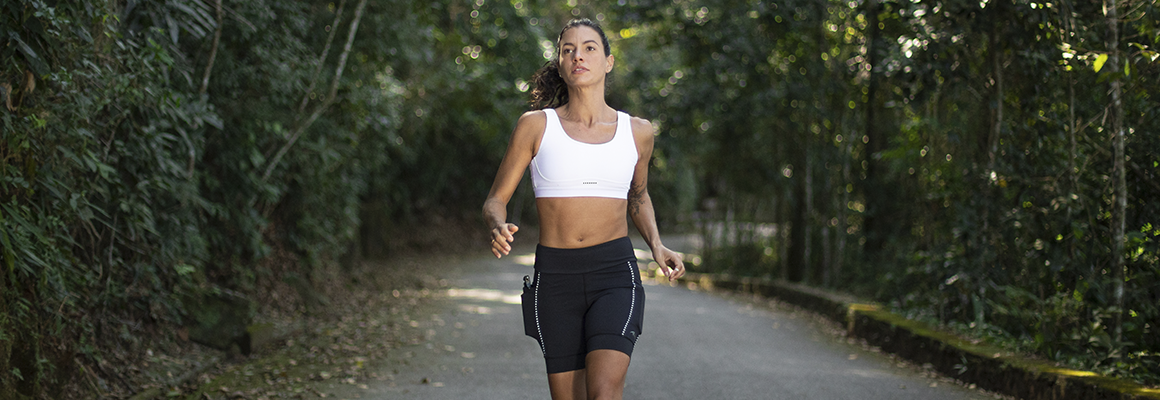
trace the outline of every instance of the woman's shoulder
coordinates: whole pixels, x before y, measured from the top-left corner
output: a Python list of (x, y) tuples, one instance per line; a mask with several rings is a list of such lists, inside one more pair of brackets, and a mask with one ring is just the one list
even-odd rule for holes
[(537, 127), (541, 129), (546, 126), (547, 118), (547, 112), (543, 109), (535, 110), (528, 111), (522, 114), (517, 121), (517, 130), (522, 127), (533, 128)]
[(615, 110), (620, 114), (626, 115), (629, 119), (630, 124), (634, 132), (643, 129), (652, 129), (653, 125), (652, 122), (645, 118), (639, 116), (635, 116), (631, 114), (626, 111), (620, 110)]
[(639, 138), (642, 137), (647, 137), (651, 138), (654, 135), (655, 127), (651, 121), (647, 119), (625, 113), (629, 118), (631, 128), (634, 135)]
[(526, 140), (532, 143), (538, 142), (540, 137), (545, 130), (547, 123), (547, 118), (545, 110), (534, 110), (526, 112), (519, 117), (513, 132), (513, 141)]

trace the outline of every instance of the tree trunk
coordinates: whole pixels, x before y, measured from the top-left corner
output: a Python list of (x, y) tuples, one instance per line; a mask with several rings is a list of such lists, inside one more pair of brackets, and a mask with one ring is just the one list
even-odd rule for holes
[(203, 75), (202, 81), (199, 90), (199, 94), (205, 94), (207, 91), (209, 80), (215, 61), (223, 28), (222, 25), (223, 20), (222, 15), (222, 0), (216, 0), (215, 4), (216, 16), (216, 27), (213, 40), (212, 39), (211, 49)]
[[(995, 193), (998, 175), (996, 169), (999, 156), (999, 146), (1002, 129), (1004, 109), (1004, 96), (1002, 51), (1000, 49), (1000, 25), (1006, 23), (996, 17), (1000, 15), (999, 4), (992, 4), (990, 16), (993, 20), (991, 31), (988, 36), (987, 52), (992, 70), (991, 75), (991, 119), (985, 139), (983, 151), (986, 156), (986, 166), (980, 184), (981, 198), (977, 200), (981, 211), (981, 228), (970, 242), (974, 248), (968, 251), (976, 257), (976, 264), (982, 272), (978, 297), (971, 301), (976, 302), (985, 301), (985, 283), (991, 279), (987, 271), (993, 270), (991, 264), (996, 259), (1000, 243), (998, 233), (992, 223), (992, 209), (999, 207)], [(984, 318), (984, 308), (975, 303), (975, 323), (982, 323)]]
[(790, 228), (789, 255), (786, 280), (793, 282), (801, 282), (804, 278), (808, 256), (806, 243), (808, 239), (808, 219), (806, 213), (807, 208), (805, 204), (806, 196), (806, 184), (803, 177), (795, 176), (793, 188), (793, 214)]
[(989, 36), (988, 53), (992, 69), (993, 84), (992, 82), (993, 106), (992, 119), (987, 138), (986, 152), (987, 156), (986, 177), (983, 182), (985, 195), (983, 201), (987, 203), (983, 208), (982, 229), (982, 246), (994, 246), (996, 239), (990, 224), (991, 215), (990, 211), (996, 203), (994, 193), (995, 181), (997, 174), (995, 169), (997, 164), (1004, 108), (1003, 101), (1003, 71), (1001, 57), (1001, 52), (999, 48), (999, 33), (998, 22), (992, 26), (992, 30)]
[(335, 12), (335, 17), (331, 25), (331, 28), (324, 46), (323, 50), (320, 55), (310, 83), (300, 102), (298, 109), (299, 114), (304, 113), (309, 100), (310, 95), (316, 86), (318, 77), (325, 64), (325, 61), (328, 56), (335, 34), (338, 30), (338, 26), (341, 20), (346, 0), (341, 0), (338, 5)]
[[(848, 231), (849, 227), (847, 218), (849, 214), (848, 207), (850, 200), (850, 193), (845, 185), (839, 185), (840, 197), (836, 208), (838, 221), (836, 234), (838, 238), (835, 258), (833, 268), (833, 274), (834, 278), (838, 283), (842, 281), (846, 247), (846, 242), (849, 235)], [(844, 137), (841, 156), (842, 158), (842, 182), (848, 185), (853, 185), (854, 181), (851, 169), (852, 155), (854, 146), (853, 137)]]
[[(1068, 136), (1070, 147), (1068, 165), (1068, 171), (1070, 187), (1068, 199), (1067, 218), (1070, 221), (1074, 213), (1077, 209), (1076, 198), (1072, 197), (1079, 193), (1079, 173), (1076, 162), (1078, 157), (1077, 134), (1078, 126), (1078, 122), (1075, 115), (1075, 80), (1074, 71), (1069, 71), (1069, 127)], [(1075, 240), (1069, 240), (1068, 253), (1069, 260), (1075, 258)]]
[(821, 275), (820, 284), (824, 287), (830, 287), (832, 283), (831, 269), (832, 261), (832, 250), (830, 238), (830, 234), (832, 229), (826, 222), (820, 225), (821, 243)]
[(1113, 138), (1113, 169), (1114, 197), (1112, 217), (1112, 254), (1113, 304), (1115, 311), (1112, 336), (1115, 342), (1122, 341), (1122, 320), (1124, 301), (1124, 256), (1127, 200), (1125, 160), (1125, 131), (1123, 125), (1124, 114), (1122, 104), (1122, 85), (1123, 69), (1119, 47), (1118, 0), (1107, 0), (1106, 4), (1108, 29), (1109, 28), (1107, 45), (1109, 53), (1107, 66), (1110, 76), (1111, 98), (1110, 112)]
[(803, 280), (809, 282), (814, 280), (817, 275), (814, 268), (813, 255), (813, 242), (812, 229), (816, 220), (814, 216), (815, 212), (813, 208), (813, 169), (811, 155), (811, 141), (812, 132), (806, 132), (804, 149), (803, 153), (804, 157), (805, 175), (803, 178), (804, 189), (802, 211), (804, 213), (803, 238), (802, 246), (803, 256), (802, 262)]
[(877, 127), (877, 107), (882, 66), (879, 65), (879, 4), (878, 0), (868, 0), (866, 4), (867, 30), (867, 64), (870, 68), (867, 95), (865, 132), (867, 141), (863, 159), (867, 163), (864, 195), (867, 211), (864, 216), (863, 233), (866, 239), (864, 250), (868, 257), (875, 258), (882, 249), (884, 232), (880, 232), (886, 216), (882, 215), (885, 197), (882, 188), (884, 180), (881, 176), (884, 172), (874, 156), (885, 148), (884, 136)]
[(790, 206), (791, 202), (789, 196), (782, 190), (782, 195), (778, 198), (775, 206), (776, 214), (774, 219), (777, 223), (775, 234), (775, 239), (778, 244), (778, 262), (780, 265), (780, 269), (778, 277), (783, 280), (789, 280), (790, 263), (789, 248), (790, 236), (785, 229), (792, 223), (787, 215), (791, 213)]

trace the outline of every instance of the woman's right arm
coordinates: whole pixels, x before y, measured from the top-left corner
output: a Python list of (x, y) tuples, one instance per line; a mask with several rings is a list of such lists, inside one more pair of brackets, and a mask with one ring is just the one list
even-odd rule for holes
[(516, 125), (488, 196), (483, 205), (483, 215), (490, 231), (492, 252), (497, 258), (510, 253), (514, 234), (519, 229), (516, 225), (508, 223), (506, 206), (514, 193), (526, 169), (535, 155), (546, 124), (546, 117), (544, 111), (531, 111), (522, 115)]

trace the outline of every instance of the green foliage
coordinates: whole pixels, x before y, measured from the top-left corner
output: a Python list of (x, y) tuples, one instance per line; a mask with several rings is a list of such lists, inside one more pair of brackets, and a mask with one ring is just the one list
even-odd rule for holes
[[(121, 2), (90, 0), (78, 2), (17, 1), (4, 3), (0, 82), (11, 105), (0, 110), (4, 138), (0, 142), (0, 233), (4, 259), (0, 283), (0, 369), (21, 372), (0, 376), (0, 393), (55, 396), (78, 366), (73, 357), (117, 386), (117, 371), (91, 367), (103, 359), (131, 361), (139, 356), (138, 337), (155, 326), (179, 325), (189, 314), (188, 294), (227, 289), (263, 298), (259, 290), (282, 280), (324, 280), (324, 270), (354, 252), (382, 254), (393, 245), (390, 233), (407, 233), (428, 216), (440, 214), (456, 219), (475, 214), (516, 117), (524, 109), (520, 83), (541, 63), (542, 28), (529, 22), (532, 4), (437, 2), (432, 5), (407, 2), (368, 2), (347, 49), (357, 2), (224, 1), (220, 15), (214, 1)], [(341, 57), (347, 59), (332, 102), (326, 102)], [(284, 147), (286, 155), (275, 165), (275, 154)], [(363, 219), (385, 223), (363, 227)]]
[[(780, 276), (871, 296), (915, 315), (990, 337), (1070, 365), (1155, 382), (1159, 293), (1155, 236), (1160, 148), (1154, 128), (1157, 116), (1156, 5), (1145, 2), (1121, 6), (1121, 54), (1128, 62), (1112, 71), (1106, 16), (1100, 4), (1087, 2), (973, 1), (663, 1), (635, 0), (616, 11), (635, 34), (628, 41), (644, 40), (661, 61), (632, 75), (633, 101), (648, 105), (681, 155), (694, 168), (702, 227), (744, 220), (749, 226), (776, 225), (777, 262), (751, 274)], [(1127, 254), (1112, 254), (1113, 163), (1108, 112), (1110, 79), (1123, 81), (1128, 170)], [(710, 245), (708, 262), (730, 262), (749, 253), (735, 240), (706, 240)], [(1115, 307), (1111, 266), (1120, 257), (1127, 259), (1124, 310)], [(1123, 337), (1117, 341), (1111, 329), (1122, 314)], [(746, 241), (757, 243), (770, 238), (754, 235)]]
[[(23, 37), (22, 51), (2, 53), (4, 82), (16, 88), (14, 110), (3, 111), (4, 137), (0, 145), (3, 227), (8, 268), (2, 288), (7, 317), (0, 331), (13, 340), (12, 355), (0, 353), (0, 364), (11, 359), (23, 373), (15, 387), (27, 394), (60, 387), (52, 383), (73, 371), (73, 345), (113, 328), (101, 314), (156, 321), (180, 321), (180, 306), (170, 294), (185, 287), (171, 266), (179, 262), (199, 264), (208, 258), (203, 237), (197, 234), (197, 216), (205, 207), (186, 161), (191, 137), (200, 134), (189, 126), (216, 122), (210, 106), (173, 86), (173, 73), (180, 70), (180, 61), (171, 56), (158, 31), (121, 32), (117, 23), (123, 16), (109, 5), (93, 3), (52, 7), (43, 2), (18, 2), (6, 5), (4, 25), (9, 37)], [(25, 345), (32, 353), (17, 354)]]
[[(1073, 365), (1155, 382), (1160, 371), (1160, 239), (1160, 153), (1156, 5), (1145, 2), (1122, 8), (1120, 64), (1106, 45), (1107, 25), (1101, 6), (1091, 2), (828, 0), (755, 1), (627, 0), (612, 5), (583, 1), (368, 1), (346, 50), (359, 1), (223, 1), (220, 15), (214, 0), (150, 2), (20, 0), (0, 5), (0, 256), (0, 371), (0, 398), (12, 392), (50, 397), (78, 366), (131, 357), (148, 327), (179, 325), (189, 315), (186, 295), (227, 289), (257, 297), (276, 283), (317, 282), (342, 258), (386, 254), (423, 235), (427, 223), (474, 220), (519, 113), (526, 111), (527, 79), (545, 60), (545, 48), (568, 18), (581, 16), (603, 21), (618, 61), (607, 90), (610, 105), (649, 119), (659, 128), (649, 185), (662, 225), (696, 225), (710, 243), (703, 268), (801, 281), (875, 297), (901, 310)], [(1128, 194), (1126, 254), (1112, 254), (1113, 160), (1108, 117), (1109, 81), (1123, 82)], [(533, 217), (530, 189), (523, 187), (511, 202), (513, 220)], [(1123, 309), (1115, 307), (1111, 265), (1125, 260)], [(1120, 340), (1108, 330), (1122, 316)]]

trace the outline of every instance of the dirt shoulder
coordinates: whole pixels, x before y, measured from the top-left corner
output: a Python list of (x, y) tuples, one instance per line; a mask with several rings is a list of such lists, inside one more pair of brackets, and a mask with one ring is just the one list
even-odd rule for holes
[[(455, 264), (455, 260), (472, 255), (469, 249), (452, 253), (426, 253), (397, 257), (387, 260), (365, 261), (356, 269), (333, 279), (326, 291), (326, 304), (296, 315), (280, 314), (259, 316), (258, 320), (283, 327), (285, 333), (248, 356), (206, 350), (191, 342), (177, 355), (157, 354), (149, 357), (156, 362), (142, 366), (161, 372), (152, 374), (154, 378), (135, 399), (170, 398), (211, 399), (334, 398), (336, 385), (363, 387), (370, 381), (392, 381), (392, 375), (374, 367), (400, 346), (423, 342), (427, 333), (410, 328), (416, 318), (440, 296), (445, 296), (449, 272), (439, 266)], [(198, 371), (194, 366), (200, 362), (207, 362), (213, 365)], [(199, 361), (185, 359), (195, 352)], [(192, 371), (196, 374), (179, 379)]]

